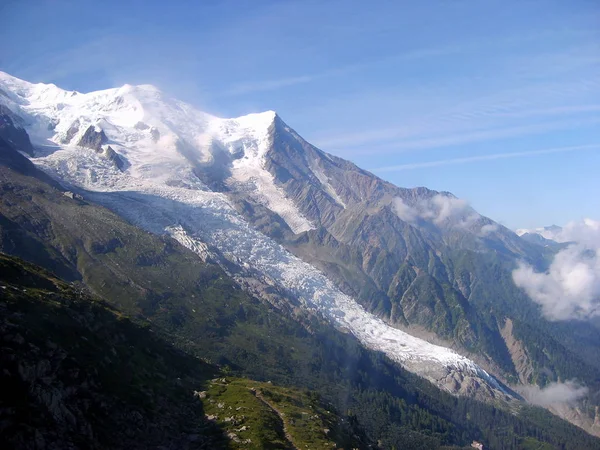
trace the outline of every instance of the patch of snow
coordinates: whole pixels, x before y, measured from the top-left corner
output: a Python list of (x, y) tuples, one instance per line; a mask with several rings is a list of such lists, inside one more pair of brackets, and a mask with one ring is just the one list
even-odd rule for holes
[(313, 173), (317, 178), (325, 189), (328, 194), (341, 206), (345, 209), (346, 205), (333, 187), (330, 183), (329, 179), (321, 169), (321, 168), (316, 165), (314, 165), (311, 169)]

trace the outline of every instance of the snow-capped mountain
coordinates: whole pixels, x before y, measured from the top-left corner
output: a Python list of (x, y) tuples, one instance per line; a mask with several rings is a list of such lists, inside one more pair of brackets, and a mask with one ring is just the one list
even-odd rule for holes
[[(452, 392), (472, 393), (473, 389), (491, 396), (507, 395), (497, 381), (474, 362), (450, 349), (426, 342), (390, 325), (364, 308), (351, 296), (341, 291), (324, 273), (291, 253), (282, 245), (260, 231), (260, 209), (280, 224), (284, 233), (296, 235), (313, 232), (324, 223), (339, 224), (336, 217), (364, 211), (366, 205), (375, 204), (398, 217), (395, 198), (368, 180), (371, 175), (344, 161), (314, 149), (317, 158), (307, 152), (301, 154), (295, 146), (305, 144), (273, 111), (224, 120), (202, 112), (182, 102), (168, 98), (153, 86), (129, 86), (84, 94), (60, 89), (53, 85), (31, 84), (0, 72), (0, 103), (12, 113), (16, 123), (28, 132), (34, 147), (33, 162), (69, 188), (85, 190), (95, 201), (112, 209), (136, 225), (157, 234), (167, 233), (202, 257), (238, 266), (237, 277), (243, 285), (244, 273), (258, 274), (264, 282), (287, 291), (290, 302), (322, 314), (335, 326), (353, 334), (368, 348), (379, 350), (408, 369)], [(433, 221), (444, 227), (477, 228), (479, 234), (491, 222), (461, 205), (458, 211), (444, 201), (454, 197), (430, 193), (431, 202), (420, 203), (417, 195), (406, 190), (402, 215), (410, 208), (413, 221)], [(277, 156), (273, 156), (273, 140), (283, 140), (294, 167), (277, 166)], [(345, 176), (360, 181), (351, 190), (339, 181)], [(313, 204), (298, 201), (308, 193), (313, 196)], [(306, 183), (290, 170), (305, 171)]]
[(550, 225), (552, 226), (541, 227), (530, 229), (521, 228), (516, 230), (516, 234), (521, 237), (526, 234), (535, 234), (540, 236), (544, 238), (544, 239), (556, 241), (562, 231), (562, 227), (555, 225)]

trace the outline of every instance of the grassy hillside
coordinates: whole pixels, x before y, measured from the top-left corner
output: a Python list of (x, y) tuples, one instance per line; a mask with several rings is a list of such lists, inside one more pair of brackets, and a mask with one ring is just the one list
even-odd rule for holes
[[(222, 428), (234, 436), (230, 444), (231, 448), (287, 448), (292, 447), (314, 449), (334, 448), (340, 443), (348, 440), (339, 428), (349, 426), (340, 422), (331, 405), (325, 406), (318, 395), (310, 391), (303, 391), (276, 386), (269, 382), (263, 383), (236, 378), (225, 377), (212, 380), (206, 393), (205, 408), (210, 417)], [(346, 442), (349, 446), (354, 443)]]
[[(326, 410), (316, 399), (296, 391), (243, 379), (227, 381), (217, 367), (180, 351), (154, 333), (148, 323), (135, 323), (108, 305), (61, 281), (39, 268), (0, 254), (0, 334), (2, 371), (0, 378), (5, 393), (0, 398), (0, 431), (4, 448), (155, 448), (162, 445), (166, 448), (237, 448), (237, 437), (229, 434), (234, 423), (222, 415), (222, 420), (215, 420), (210, 415), (220, 410), (219, 405), (243, 405), (244, 423), (252, 440), (245, 448), (285, 448), (286, 440), (277, 434), (279, 417), (253, 394), (248, 388), (268, 386), (265, 396), (278, 395), (277, 405), (286, 412), (305, 404), (313, 412), (311, 425), (318, 422), (319, 427), (288, 423), (296, 447), (324, 448), (336, 445), (334, 440), (325, 441), (323, 427), (337, 428), (338, 416)], [(338, 443), (352, 445), (352, 441), (337, 433)], [(209, 396), (196, 394), (209, 391)]]

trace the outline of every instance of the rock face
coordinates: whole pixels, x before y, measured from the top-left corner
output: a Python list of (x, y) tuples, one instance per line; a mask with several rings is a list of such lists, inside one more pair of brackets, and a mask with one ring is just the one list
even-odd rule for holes
[[(117, 154), (111, 146), (107, 146), (105, 150), (101, 147), (108, 141), (108, 139), (103, 130), (93, 126), (89, 126), (77, 144), (81, 147), (92, 149), (104, 156), (114, 164), (116, 168), (122, 171), (125, 166), (123, 159)], [(79, 124), (77, 120), (67, 132), (67, 138), (69, 142), (72, 139), (73, 135), (77, 133), (79, 129)]]
[(34, 156), (34, 150), (28, 134), (20, 125), (22, 119), (11, 111), (8, 107), (0, 104), (0, 137), (29, 155)]
[(61, 141), (66, 144), (70, 143), (71, 141), (79, 131), (80, 124), (79, 120), (75, 120), (69, 128), (66, 133), (64, 139)]
[(523, 384), (529, 384), (532, 380), (534, 372), (530, 359), (526, 350), (523, 346), (522, 342), (516, 339), (513, 333), (513, 321), (507, 318), (502, 329), (502, 335), (505, 340), (507, 346), (520, 381)]
[(121, 158), (114, 150), (112, 147), (108, 146), (104, 152), (104, 154), (118, 169), (122, 171), (124, 169), (125, 165), (125, 164)]
[(102, 150), (101, 146), (107, 142), (107, 138), (103, 130), (97, 128), (97, 127), (90, 125), (85, 132), (79, 141), (77, 145), (87, 148), (95, 150), (99, 152)]

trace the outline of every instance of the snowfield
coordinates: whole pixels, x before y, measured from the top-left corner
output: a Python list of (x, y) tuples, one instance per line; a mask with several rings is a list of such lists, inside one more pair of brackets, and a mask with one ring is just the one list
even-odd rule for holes
[[(496, 380), (474, 362), (450, 349), (432, 344), (390, 326), (366, 311), (353, 299), (340, 291), (318, 270), (294, 256), (281, 246), (253, 228), (235, 210), (225, 194), (211, 191), (197, 176), (198, 171), (217, 172), (228, 183), (244, 187), (248, 193), (284, 219), (295, 233), (313, 228), (311, 224), (275, 183), (270, 173), (264, 169), (263, 158), (269, 147), (269, 130), (275, 117), (273, 112), (253, 114), (235, 119), (221, 119), (199, 111), (184, 103), (167, 98), (156, 88), (149, 86), (129, 86), (86, 94), (64, 91), (53, 85), (34, 85), (0, 73), (0, 87), (8, 96), (0, 96), (0, 101), (21, 117), (38, 152), (33, 162), (71, 189), (87, 189), (86, 196), (115, 211), (130, 222), (156, 234), (167, 233), (205, 260), (215, 250), (223, 257), (240, 266), (248, 265), (274, 284), (282, 286), (305, 308), (320, 313), (339, 329), (353, 334), (365, 347), (380, 351), (406, 368), (449, 390), (448, 377), (461, 380), (465, 377), (471, 377), (495, 392), (504, 392)], [(128, 163), (123, 172), (100, 153), (76, 145), (89, 125), (104, 131), (112, 148)], [(323, 174), (316, 173), (322, 183), (329, 184)], [(335, 190), (331, 187), (331, 195), (336, 198)]]

